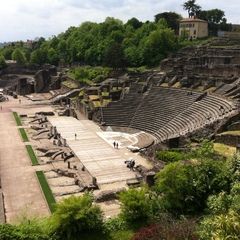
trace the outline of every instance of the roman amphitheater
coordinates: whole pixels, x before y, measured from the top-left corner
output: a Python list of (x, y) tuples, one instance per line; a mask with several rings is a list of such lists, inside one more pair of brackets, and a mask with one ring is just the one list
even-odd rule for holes
[[(95, 202), (101, 206), (106, 216), (116, 216), (119, 212), (119, 202), (114, 195), (132, 185), (138, 186), (142, 181), (152, 186), (155, 173), (164, 167), (164, 162), (157, 161), (154, 156), (156, 150), (183, 147), (189, 139), (202, 138), (211, 139), (237, 148), (240, 136), (236, 133), (240, 128), (239, 122), (240, 72), (240, 54), (239, 39), (218, 39), (212, 42), (199, 46), (187, 47), (161, 62), (159, 68), (143, 72), (134, 71), (128, 72), (116, 72), (111, 78), (105, 79), (102, 83), (89, 86), (82, 86), (58, 70), (48, 66), (34, 74), (35, 68), (17, 75), (17, 70), (13, 67), (12, 72), (2, 72), (0, 78), (0, 86), (3, 90), (0, 100), (0, 121), (1, 125), (0, 134), (0, 160), (1, 196), (0, 201), (1, 221), (11, 221), (27, 207), (30, 214), (51, 214), (36, 175), (37, 171), (42, 171), (57, 202), (71, 194), (82, 195), (85, 190), (93, 191)], [(37, 164), (32, 163), (26, 150), (30, 144), (37, 158)], [(27, 134), (28, 141), (23, 141), (18, 128), (24, 129)], [(129, 169), (125, 163), (131, 159), (135, 161), (134, 169)], [(17, 126), (13, 113), (17, 113), (23, 126)]]

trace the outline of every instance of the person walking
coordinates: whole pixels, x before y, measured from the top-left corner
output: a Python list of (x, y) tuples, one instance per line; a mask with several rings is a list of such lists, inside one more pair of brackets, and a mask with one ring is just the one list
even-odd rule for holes
[(113, 145), (115, 149), (116, 145), (115, 141), (114, 140)]

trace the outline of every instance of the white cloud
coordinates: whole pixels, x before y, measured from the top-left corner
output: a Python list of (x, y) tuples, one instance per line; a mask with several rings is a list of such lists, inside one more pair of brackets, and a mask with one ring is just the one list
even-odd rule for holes
[[(187, 1), (180, 2), (176, 0), (121, 0), (123, 1), (115, 0), (44, 0), (33, 1), (27, 0), (1, 0), (0, 17), (0, 42), (9, 41), (32, 39), (36, 37), (44, 37), (47, 39), (53, 35), (57, 35), (62, 32), (66, 31), (71, 26), (78, 26), (83, 22), (87, 21), (98, 22), (103, 22), (108, 17), (112, 17), (117, 18), (125, 22), (133, 17), (135, 17), (141, 21), (153, 21), (156, 14), (167, 11), (176, 12), (187, 18), (187, 12), (183, 11), (182, 4)], [(197, 0), (196, 3), (200, 5), (204, 11), (217, 8), (224, 11), (228, 22), (240, 23), (238, 11), (239, 2), (236, 0), (231, 0), (231, 4), (224, 0), (215, 1), (203, 0)]]

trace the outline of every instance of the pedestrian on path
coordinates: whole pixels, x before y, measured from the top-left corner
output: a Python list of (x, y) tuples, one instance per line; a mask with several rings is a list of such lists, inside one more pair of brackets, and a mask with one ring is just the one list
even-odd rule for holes
[(114, 140), (113, 145), (115, 149), (116, 145), (115, 141)]
[(118, 150), (118, 143), (116, 143), (116, 147)]
[(75, 141), (77, 138), (77, 134), (75, 134)]

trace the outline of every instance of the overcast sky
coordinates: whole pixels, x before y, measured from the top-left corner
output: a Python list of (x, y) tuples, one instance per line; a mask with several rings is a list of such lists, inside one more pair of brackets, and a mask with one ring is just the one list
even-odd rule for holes
[[(184, 18), (188, 16), (187, 11), (183, 11), (182, 4), (188, 1), (168, 0), (0, 0), (0, 42), (16, 41), (19, 40), (25, 41), (28, 39), (34, 39), (37, 37), (43, 37), (47, 39), (62, 32), (64, 32), (71, 26), (78, 26), (83, 22), (88, 21), (100, 23), (105, 21), (106, 17), (113, 17), (121, 20), (125, 23), (134, 16), (140, 21), (144, 22), (148, 20), (150, 21), (154, 21), (154, 16), (159, 13), (171, 11), (181, 14)], [(227, 19), (228, 23), (240, 24), (240, 18), (239, 9), (240, 5), (239, 0), (220, 0), (216, 1), (210, 0), (196, 0), (196, 4), (200, 5), (203, 10), (209, 10), (217, 8), (224, 11)]]

